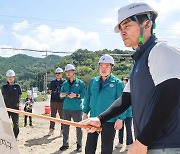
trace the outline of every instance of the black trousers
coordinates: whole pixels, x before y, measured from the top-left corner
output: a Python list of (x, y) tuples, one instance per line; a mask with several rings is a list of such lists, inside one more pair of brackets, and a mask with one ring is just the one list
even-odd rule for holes
[[(113, 144), (115, 135), (114, 122), (107, 122), (102, 125), (101, 140), (101, 154), (112, 154), (113, 148)], [(97, 145), (98, 138), (99, 134), (96, 132), (94, 133), (88, 133), (87, 138), (85, 150), (85, 154), (95, 154)]]
[[(24, 122), (25, 126), (27, 123), (27, 118), (28, 116), (25, 115)], [(29, 118), (29, 124), (32, 125), (32, 117), (30, 115)], [(32, 113), (32, 109), (27, 111), (26, 112)]]
[(13, 131), (16, 139), (18, 137), (19, 131), (19, 114), (14, 113), (10, 112), (8, 112), (9, 119), (11, 117), (12, 118), (13, 126)]

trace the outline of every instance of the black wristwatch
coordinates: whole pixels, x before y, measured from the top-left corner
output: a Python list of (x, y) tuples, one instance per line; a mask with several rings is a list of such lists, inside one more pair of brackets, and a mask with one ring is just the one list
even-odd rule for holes
[(77, 99), (78, 98), (78, 94), (76, 94)]

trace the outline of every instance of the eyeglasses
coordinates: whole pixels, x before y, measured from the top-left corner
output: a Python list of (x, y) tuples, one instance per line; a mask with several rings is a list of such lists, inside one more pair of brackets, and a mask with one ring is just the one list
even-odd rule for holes
[(57, 75), (58, 74), (62, 74), (60, 73), (54, 73)]

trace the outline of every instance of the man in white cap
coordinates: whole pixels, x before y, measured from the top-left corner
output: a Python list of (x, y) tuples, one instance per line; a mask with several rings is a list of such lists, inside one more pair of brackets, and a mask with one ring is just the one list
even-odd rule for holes
[[(75, 76), (76, 69), (75, 68), (72, 64), (67, 64), (65, 68), (65, 71), (67, 79), (63, 84), (62, 88), (61, 89), (60, 97), (64, 98), (63, 111), (63, 116), (64, 120), (71, 120), (71, 118), (76, 122), (80, 122), (82, 119), (82, 99), (84, 98), (85, 92), (85, 85), (83, 81), (79, 79)], [(63, 151), (69, 148), (69, 125), (63, 125), (63, 144), (60, 150)], [(82, 150), (82, 132), (81, 128), (76, 128), (77, 146), (76, 152), (81, 152)]]
[[(19, 104), (22, 92), (21, 93), (21, 89), (19, 85), (20, 84), (15, 83), (14, 78), (15, 80), (15, 72), (11, 69), (7, 71), (6, 74), (7, 83), (6, 84), (2, 86), (2, 93), (6, 107), (14, 109), (19, 110)], [(8, 112), (9, 117), (13, 118), (12, 119), (13, 125), (13, 131), (16, 139), (17, 139), (19, 132), (19, 114), (13, 113), (12, 112)]]
[[(170, 46), (164, 42), (158, 42), (153, 32), (153, 28), (155, 28), (155, 20), (158, 14), (152, 7), (145, 3), (133, 3), (119, 9), (118, 14), (118, 23), (115, 28), (115, 32), (120, 32), (122, 38), (125, 46), (132, 47), (136, 51), (132, 56), (135, 61), (135, 63), (130, 75), (130, 79), (125, 88), (121, 97), (115, 101), (115, 103), (106, 111), (95, 118), (81, 122), (85, 125), (99, 126), (116, 115), (123, 113), (132, 104), (134, 129), (136, 141), (129, 147), (128, 154), (161, 154), (159, 153), (168, 154), (177, 154), (180, 150), (180, 141), (179, 137), (180, 131), (180, 51)], [(93, 126), (88, 132), (93, 132), (96, 130)]]
[[(108, 54), (104, 54), (106, 55), (101, 56), (98, 63), (99, 63), (99, 73), (100, 75), (91, 79), (85, 97), (84, 101), (83, 114), (83, 120), (84, 120), (88, 118), (88, 114), (90, 113), (90, 117), (95, 117), (106, 110), (109, 106), (111, 106), (114, 101), (121, 96), (124, 88), (124, 86), (123, 82), (113, 75), (112, 73), (114, 66), (114, 61), (113, 57)], [(113, 144), (116, 131), (117, 130), (121, 129), (122, 125), (122, 121), (126, 118), (124, 113), (122, 114), (117, 116), (109, 120), (103, 124), (102, 123), (101, 142), (101, 153), (104, 154), (112, 154), (113, 148)], [(88, 133), (87, 138), (85, 150), (85, 154), (94, 154), (96, 151), (97, 143), (99, 134), (96, 132), (92, 133)]]
[[(58, 112), (61, 119), (63, 118), (63, 108), (62, 110), (63, 106), (63, 99), (61, 99), (59, 95), (60, 95), (60, 91), (63, 84), (65, 80), (62, 77), (63, 73), (63, 69), (59, 67), (57, 69), (56, 67), (55, 73), (56, 79), (51, 81), (49, 88), (49, 92), (51, 95), (50, 105), (51, 113), (51, 117), (54, 117), (55, 119), (57, 112)], [(49, 126), (50, 132), (49, 130), (48, 136), (50, 136), (54, 134), (55, 124), (55, 122), (50, 121), (50, 128)], [(61, 129), (60, 136), (62, 135), (62, 131), (63, 127), (61, 124)]]

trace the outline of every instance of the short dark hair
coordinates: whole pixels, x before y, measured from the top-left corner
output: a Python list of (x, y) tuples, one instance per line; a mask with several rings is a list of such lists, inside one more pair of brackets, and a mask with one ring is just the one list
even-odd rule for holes
[[(148, 16), (146, 14), (142, 14), (140, 15), (136, 15), (136, 17), (138, 20), (139, 24), (142, 24), (144, 21), (149, 20)], [(136, 22), (136, 18), (135, 20), (134, 16), (129, 17), (130, 19), (131, 20)]]
[[(144, 21), (149, 20), (150, 20), (147, 14), (139, 14), (141, 15), (136, 15), (136, 17), (138, 20), (139, 24), (142, 24)], [(151, 14), (151, 20), (153, 23), (153, 25), (155, 22), (155, 15), (153, 14)], [(130, 19), (129, 20), (137, 22), (134, 16), (132, 16), (128, 18)], [(153, 27), (154, 25), (153, 26), (152, 24), (151, 30), (151, 34), (153, 34)]]

